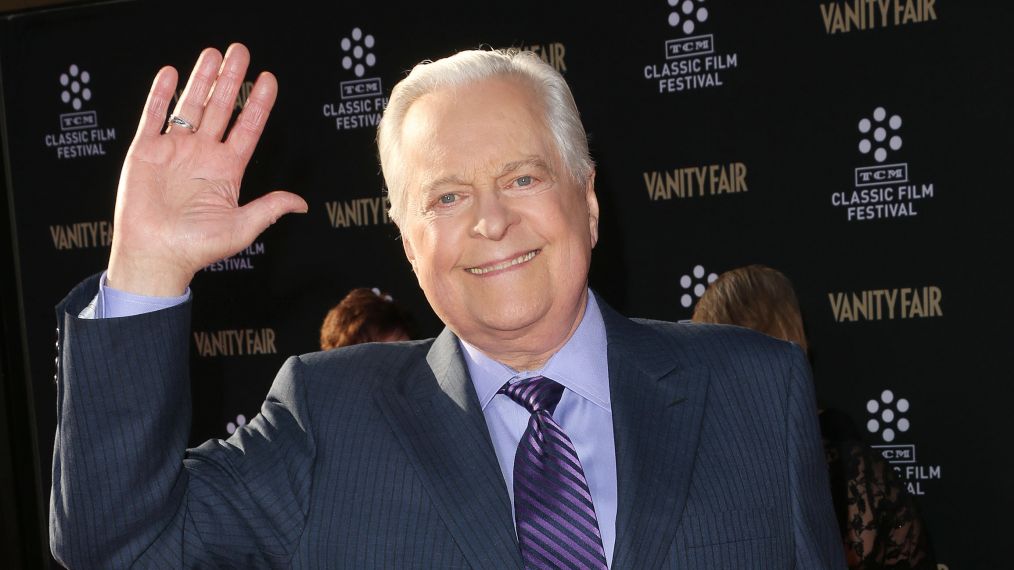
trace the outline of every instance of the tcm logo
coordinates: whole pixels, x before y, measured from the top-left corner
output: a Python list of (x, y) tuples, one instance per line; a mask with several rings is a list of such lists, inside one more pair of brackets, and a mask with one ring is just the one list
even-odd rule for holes
[(874, 185), (879, 185), (908, 182), (908, 167), (907, 163), (899, 163), (889, 165), (857, 168), (855, 171), (855, 184), (857, 187)]
[(714, 53), (714, 39), (712, 34), (682, 39), (667, 40), (665, 44), (666, 54), (666, 59), (670, 60), (694, 56), (711, 54)]
[(61, 131), (69, 131), (92, 128), (98, 126), (96, 111), (83, 111), (85, 112), (66, 113), (60, 115), (60, 125)]
[(84, 103), (90, 101), (93, 95), (88, 85), (90, 81), (90, 73), (85, 70), (81, 70), (77, 64), (71, 64), (67, 72), (61, 73), (59, 77), (59, 82), (62, 87), (60, 97), (62, 102), (69, 105), (75, 112), (60, 114), (60, 125), (61, 131), (68, 131), (97, 127), (97, 114), (93, 111), (80, 111)]
[(376, 64), (376, 57), (372, 50), (376, 44), (374, 36), (370, 34), (365, 34), (358, 26), (352, 30), (350, 35), (342, 38), (340, 44), (343, 55), (341, 61), (342, 68), (347, 71), (351, 71), (357, 79), (340, 82), (340, 91), (342, 100), (349, 100), (370, 97), (382, 97), (382, 87), (380, 78), (363, 78), (368, 68), (373, 68)]
[(382, 87), (380, 78), (372, 78), (368, 79), (346, 81), (340, 82), (341, 96), (343, 100), (370, 97), (377, 97), (382, 95)]
[[(694, 33), (698, 26), (708, 20), (709, 14), (708, 9), (703, 5), (703, 0), (667, 0), (671, 10), (668, 17), (668, 22), (671, 27), (681, 30), (685, 35), (689, 36)], [(712, 34), (708, 34), (665, 41), (666, 59), (669, 60), (714, 53), (714, 39)]]

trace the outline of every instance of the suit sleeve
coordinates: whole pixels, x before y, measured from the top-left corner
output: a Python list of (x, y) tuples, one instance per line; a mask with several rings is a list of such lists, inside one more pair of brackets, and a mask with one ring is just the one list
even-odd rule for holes
[(846, 567), (842, 540), (839, 535), (831, 500), (828, 470), (820, 437), (818, 418), (818, 411), (810, 368), (802, 351), (797, 348), (793, 351), (788, 398), (787, 423), (791, 506), (795, 554), (795, 567), (801, 569), (842, 569)]
[(57, 416), (50, 515), (50, 541), (54, 556), (69, 568), (171, 568), (221, 566), (286, 567), (299, 540), (306, 519), (315, 449), (301, 376), (303, 366), (297, 358), (290, 359), (278, 375), (259, 415), (227, 441), (212, 440), (195, 449), (186, 449), (191, 419), (189, 376), (189, 337), (190, 303), (134, 317), (90, 320), (76, 316), (95, 290), (91, 279), (73, 292), (57, 310), (61, 322), (57, 396)]

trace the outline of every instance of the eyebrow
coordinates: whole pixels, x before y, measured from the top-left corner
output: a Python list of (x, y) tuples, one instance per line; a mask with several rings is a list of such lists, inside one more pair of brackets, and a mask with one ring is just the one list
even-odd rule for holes
[(547, 171), (552, 172), (545, 160), (539, 156), (533, 155), (520, 160), (515, 161), (505, 164), (501, 169), (497, 177), (503, 176), (509, 173), (517, 170), (524, 166), (529, 166), (543, 169)]
[(449, 175), (437, 179), (431, 182), (425, 183), (423, 186), (423, 195), (429, 195), (435, 192), (440, 187), (448, 184), (455, 185), (461, 185), (463, 186), (468, 184), (467, 182), (456, 175)]

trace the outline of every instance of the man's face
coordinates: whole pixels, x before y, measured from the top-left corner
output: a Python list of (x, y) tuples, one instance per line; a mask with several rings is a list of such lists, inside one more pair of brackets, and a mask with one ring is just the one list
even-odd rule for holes
[(438, 316), (459, 336), (509, 365), (515, 356), (555, 352), (576, 328), (584, 309), (591, 250), (597, 238), (598, 206), (593, 190), (593, 176), (584, 184), (575, 183), (557, 152), (538, 101), (517, 79), (493, 78), (451, 90), (441, 90), (422, 97), (411, 106), (404, 120), (401, 145), (404, 171), (409, 173), (402, 229), (405, 250), (428, 299)]

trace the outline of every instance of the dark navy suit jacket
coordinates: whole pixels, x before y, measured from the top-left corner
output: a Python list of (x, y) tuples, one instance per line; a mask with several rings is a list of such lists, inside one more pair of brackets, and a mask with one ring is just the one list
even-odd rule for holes
[[(75, 317), (97, 291), (93, 278), (78, 286), (58, 308), (60, 331), (58, 383), (58, 429), (55, 444), (50, 530), (53, 554), (71, 568), (291, 567), (306, 568), (521, 568), (509, 497), (456, 336), (448, 331), (427, 341), (366, 345), (290, 358), (277, 376), (259, 415), (229, 438), (186, 449), (191, 411), (188, 379), (190, 304), (129, 318), (86, 320)], [(809, 370), (799, 348), (743, 329), (627, 320), (600, 302), (608, 336), (608, 361), (617, 455), (618, 514), (613, 568), (844, 568), (843, 552), (833, 516)]]

